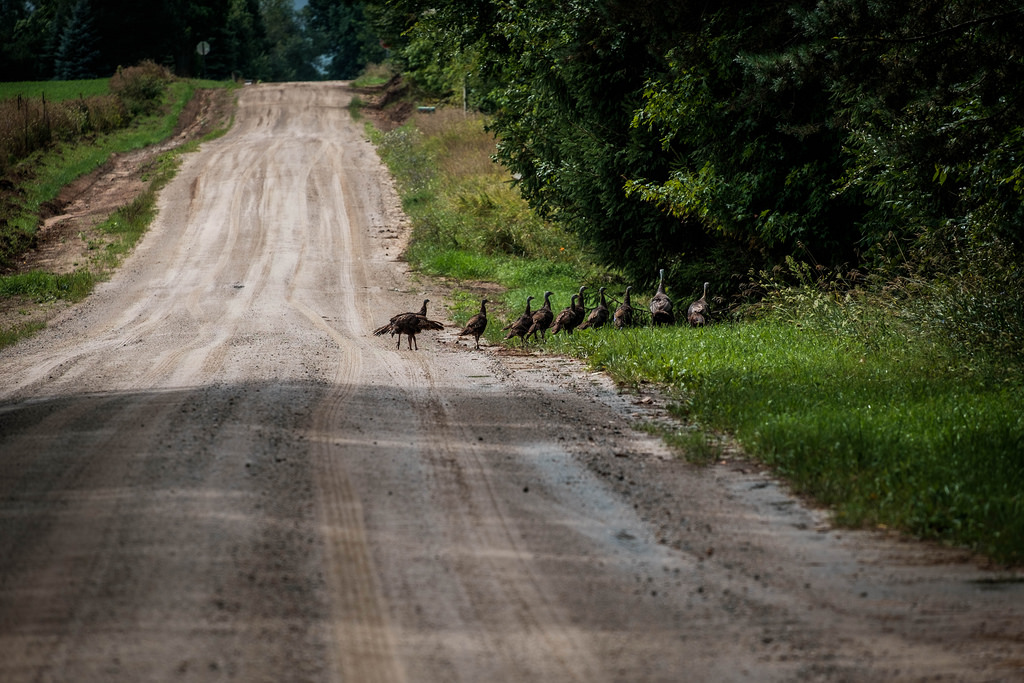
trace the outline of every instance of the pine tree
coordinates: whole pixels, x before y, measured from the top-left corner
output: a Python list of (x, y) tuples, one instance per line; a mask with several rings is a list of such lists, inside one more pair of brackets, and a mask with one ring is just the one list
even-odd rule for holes
[(73, 8), (71, 16), (62, 33), (55, 57), (55, 77), (59, 80), (73, 80), (98, 78), (97, 70), (100, 53), (97, 47), (97, 36), (95, 31), (92, 11), (88, 0), (78, 0)]

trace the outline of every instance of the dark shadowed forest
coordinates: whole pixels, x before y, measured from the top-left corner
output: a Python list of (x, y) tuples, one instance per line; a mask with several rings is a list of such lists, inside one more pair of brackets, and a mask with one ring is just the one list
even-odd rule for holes
[(143, 3), (120, 0), (6, 0), (0, 3), (0, 81), (69, 80), (112, 76), (118, 66), (131, 66), (147, 59), (173, 70), (177, 75), (221, 79), (233, 77), (270, 81), (354, 78), (368, 62), (384, 59), (385, 53), (364, 15), (364, 2), (337, 2), (330, 0), (309, 0), (297, 11), (292, 0), (159, 0)]

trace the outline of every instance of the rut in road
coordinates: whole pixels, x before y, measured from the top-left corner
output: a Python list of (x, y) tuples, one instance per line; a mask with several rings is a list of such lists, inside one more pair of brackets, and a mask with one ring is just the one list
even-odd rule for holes
[(457, 329), (423, 336), (420, 351), (399, 350), (370, 333), (395, 311), (415, 308), (426, 294), (398, 259), (406, 230), (386, 172), (346, 108), (350, 95), (337, 83), (265, 84), (241, 90), (234, 129), (187, 158), (178, 176), (161, 194), (159, 219), (118, 274), (38, 336), (0, 354), (0, 677), (5, 681), (235, 680), (254, 681), (576, 681), (990, 679), (1019, 672), (1020, 585), (971, 583), (987, 575), (967, 566), (892, 564), (890, 544), (854, 543), (820, 527), (822, 515), (802, 507), (765, 477), (726, 469), (695, 470), (678, 461), (657, 440), (624, 426), (641, 407), (568, 361), (497, 354), (455, 341)]

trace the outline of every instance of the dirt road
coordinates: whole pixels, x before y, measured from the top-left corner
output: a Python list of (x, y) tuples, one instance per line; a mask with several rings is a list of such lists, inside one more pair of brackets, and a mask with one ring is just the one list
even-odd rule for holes
[(441, 681), (1024, 680), (1024, 586), (1015, 574), (977, 568), (958, 555), (876, 535), (838, 531), (741, 460), (700, 470), (678, 460), (658, 442), (629, 426), (660, 415), (659, 400), (643, 404), (569, 361), (474, 350), (450, 331), (422, 335), (417, 353), (369, 333), (393, 314), (432, 299), (430, 316), (444, 319), (443, 294), (410, 280), (400, 260), (403, 218), (381, 165), (345, 109), (349, 96), (337, 83), (247, 87), (232, 132), (189, 156), (178, 178), (162, 193), (157, 223), (116, 276), (33, 338), (0, 355), (0, 681)]

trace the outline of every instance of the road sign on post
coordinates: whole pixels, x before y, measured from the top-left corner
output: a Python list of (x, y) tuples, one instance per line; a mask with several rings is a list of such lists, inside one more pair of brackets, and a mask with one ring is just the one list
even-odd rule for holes
[(206, 78), (205, 57), (210, 51), (210, 44), (206, 41), (200, 41), (196, 46), (196, 51), (199, 56), (199, 61), (200, 73), (202, 77)]

